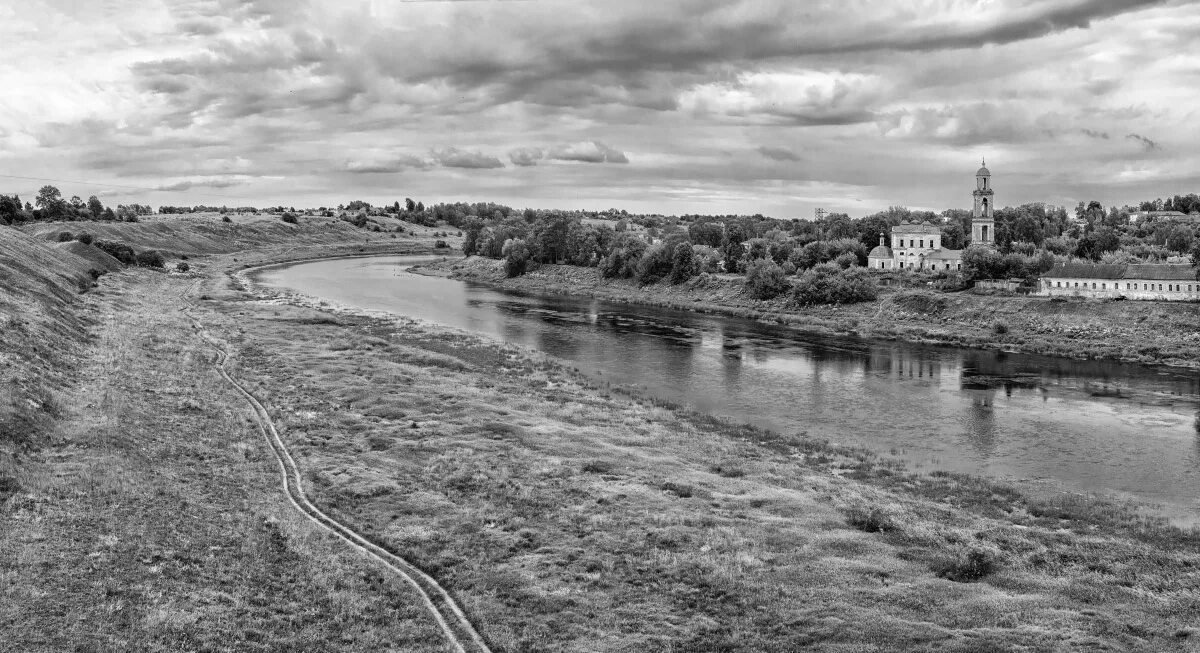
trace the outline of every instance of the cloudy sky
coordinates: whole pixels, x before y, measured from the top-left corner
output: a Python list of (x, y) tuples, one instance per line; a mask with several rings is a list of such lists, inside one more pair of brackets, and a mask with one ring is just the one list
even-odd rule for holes
[(608, 208), (669, 213), (750, 213), (807, 218), (817, 206), (858, 216), (892, 205), (934, 209), (969, 206), (974, 171), (986, 155), (1000, 205), (1039, 201), (1072, 206), (1080, 199), (1122, 203), (1200, 189), (1200, 7), (1196, 3), (1125, 0), (930, 0), (926, 1), (670, 0), (372, 0), (29, 0), (0, 5), (0, 176), (0, 191), (30, 199), (41, 182), (12, 176), (54, 179), (67, 196), (99, 194), (109, 203), (334, 205), (352, 200), (497, 201), (520, 207)]

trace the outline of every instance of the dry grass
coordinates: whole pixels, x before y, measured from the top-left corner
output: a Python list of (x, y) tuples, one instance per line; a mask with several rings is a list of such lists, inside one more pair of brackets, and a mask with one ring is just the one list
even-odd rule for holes
[(200, 318), (234, 350), (233, 371), (263, 400), (296, 453), (315, 501), (374, 540), (411, 559), (449, 587), (498, 651), (1046, 650), (1051, 649), (1194, 650), (1200, 551), (1196, 536), (1140, 520), (1126, 510), (1097, 501), (1027, 499), (1014, 489), (962, 475), (914, 476), (865, 452), (734, 425), (591, 385), (564, 366), (517, 348), (400, 321), (389, 322), (251, 300), (220, 274), (251, 259), (291, 254), (283, 248), (196, 262), (190, 277), (138, 271), (107, 276), (78, 311), (91, 343), (57, 352), (54, 367), (77, 381), (48, 380), (37, 409), (44, 434), (8, 471), (16, 486), (0, 508), (0, 641), (18, 650), (443, 650), (433, 625), (405, 589), (298, 517), (283, 500), (273, 463), (240, 402), (210, 370), (210, 356), (178, 313), (176, 296), (196, 280)]
[(784, 651), (810, 646), (862, 650), (975, 650), (1097, 645), (1187, 651), (1200, 553), (1196, 537), (1139, 520), (1107, 504), (1073, 508), (1065, 522), (1057, 508), (979, 479), (947, 475), (913, 476), (865, 453), (742, 427), (620, 395), (607, 397), (565, 368), (519, 349), (401, 321), (386, 323), (345, 315), (323, 325), (311, 309), (238, 303), (221, 306), (226, 322), (246, 329), (236, 374), (257, 381), (306, 469), (319, 502), (450, 585), (499, 651), (588, 650)]

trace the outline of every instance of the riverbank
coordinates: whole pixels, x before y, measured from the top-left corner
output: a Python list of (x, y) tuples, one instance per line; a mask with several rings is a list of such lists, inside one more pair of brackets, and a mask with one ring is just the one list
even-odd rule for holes
[(602, 278), (597, 269), (545, 264), (517, 278), (505, 278), (501, 261), (472, 257), (428, 267), (458, 278), (516, 291), (565, 294), (756, 319), (812, 332), (1037, 354), (1082, 359), (1106, 359), (1145, 364), (1200, 368), (1200, 310), (1190, 303), (1081, 300), (1062, 301), (1036, 297), (1009, 297), (966, 292), (944, 293), (934, 291), (882, 289), (879, 300), (843, 306), (796, 307), (786, 296), (766, 301), (752, 299), (744, 292), (742, 278), (736, 275), (702, 275), (678, 286), (664, 282), (643, 286), (629, 280)]
[(312, 526), (286, 503), (273, 462), (241, 399), (213, 370), (214, 357), (179, 310), (186, 306), (231, 353), (228, 369), (263, 402), (298, 461), (308, 493), (323, 510), (427, 571), (451, 591), (495, 651), (784, 651), (809, 647), (866, 650), (957, 650), (1094, 647), (1134, 650), (1187, 650), (1194, 645), (1200, 538), (1085, 496), (1030, 499), (1011, 487), (959, 475), (914, 476), (865, 452), (722, 422), (606, 388), (535, 352), (400, 318), (382, 319), (300, 305), (244, 287), (231, 272), (299, 253), (283, 242), (271, 248), (194, 258), (187, 274), (125, 269), (101, 278), (97, 287), (62, 304), (87, 334), (56, 367), (65, 380), (49, 388), (45, 443), (22, 451), (12, 493), (0, 500), (0, 637), (20, 650), (445, 650), (434, 625), (405, 586)]

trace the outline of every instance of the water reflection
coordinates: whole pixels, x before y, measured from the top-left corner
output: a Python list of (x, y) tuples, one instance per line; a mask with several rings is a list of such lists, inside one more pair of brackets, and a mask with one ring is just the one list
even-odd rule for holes
[(800, 432), (899, 454), (915, 467), (1056, 480), (1075, 490), (1122, 493), (1169, 505), (1166, 511), (1187, 521), (1200, 513), (1200, 381), (1195, 374), (1132, 365), (808, 335), (777, 326), (678, 311), (611, 304), (596, 300), (509, 294), (444, 279), (394, 273), (394, 268), (362, 260), (324, 261), (268, 271), (262, 281), (342, 303), (408, 315), (539, 349), (610, 381), (640, 387), (657, 396), (712, 413), (787, 432)]

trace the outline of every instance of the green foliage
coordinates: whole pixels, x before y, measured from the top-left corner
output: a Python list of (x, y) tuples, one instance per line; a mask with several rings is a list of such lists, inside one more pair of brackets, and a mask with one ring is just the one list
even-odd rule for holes
[(94, 239), (90, 233), (86, 232), (79, 232), (75, 237), (75, 239), (84, 244), (89, 245), (93, 243)]
[(181, 273), (185, 273), (190, 271), (190, 265), (186, 262), (180, 261), (176, 266), (176, 271)]
[(281, 218), (283, 222), (291, 224), (298, 224), (298, 219), (295, 213), (289, 212), (285, 212)]
[(222, 217), (222, 222), (228, 223), (232, 222), (231, 218), (227, 215), (226, 215)]
[(58, 234), (58, 242), (69, 242), (74, 240), (74, 236), (71, 232), (63, 231)]
[(865, 265), (867, 258), (868, 251), (861, 241), (850, 239), (840, 239), (829, 241), (813, 241), (791, 251), (789, 259), (798, 270), (808, 270), (822, 263), (837, 260), (845, 254), (853, 255), (853, 265)]
[(772, 299), (787, 291), (791, 286), (784, 271), (773, 261), (769, 259), (752, 260), (747, 266), (745, 286), (749, 295), (753, 298), (763, 300)]
[(1098, 261), (1105, 253), (1117, 250), (1120, 245), (1120, 239), (1111, 228), (1103, 227), (1093, 232), (1085, 234), (1079, 240), (1073, 253), (1077, 257)]
[(136, 254), (136, 264), (141, 267), (164, 268), (165, 262), (163, 255), (158, 250), (147, 250)]
[(647, 248), (637, 264), (635, 276), (638, 282), (644, 285), (654, 283), (666, 277), (671, 273), (673, 262), (672, 258), (673, 248), (665, 243), (655, 243)]
[(632, 278), (636, 273), (637, 265), (648, 247), (647, 243), (639, 237), (628, 232), (619, 232), (609, 252), (601, 261), (599, 266), (602, 276), (609, 278)]
[(111, 241), (95, 241), (94, 246), (108, 254), (123, 264), (128, 265), (134, 265), (137, 261), (137, 257), (133, 249), (129, 246), (122, 243)]
[(508, 277), (514, 277), (522, 275), (526, 272), (531, 258), (531, 252), (525, 241), (521, 239), (509, 239), (503, 244), (502, 251), (505, 263), (505, 272)]
[(980, 548), (968, 547), (953, 555), (940, 559), (934, 563), (933, 570), (938, 577), (961, 583), (966, 583), (978, 581), (995, 572), (999, 565), (999, 557), (994, 552)]
[(676, 284), (682, 283), (696, 275), (698, 271), (696, 262), (694, 258), (693, 246), (685, 242), (681, 242), (676, 245), (673, 253), (672, 269), (671, 267), (670, 278), (671, 283)]
[(853, 507), (846, 512), (847, 524), (859, 530), (872, 533), (893, 531), (897, 528), (893, 520), (887, 513), (876, 507), (868, 509), (861, 507)]
[(793, 298), (796, 303), (802, 306), (822, 304), (847, 304), (875, 300), (878, 292), (876, 281), (865, 268), (857, 267), (843, 268), (835, 263), (823, 263), (803, 273), (794, 285)]

